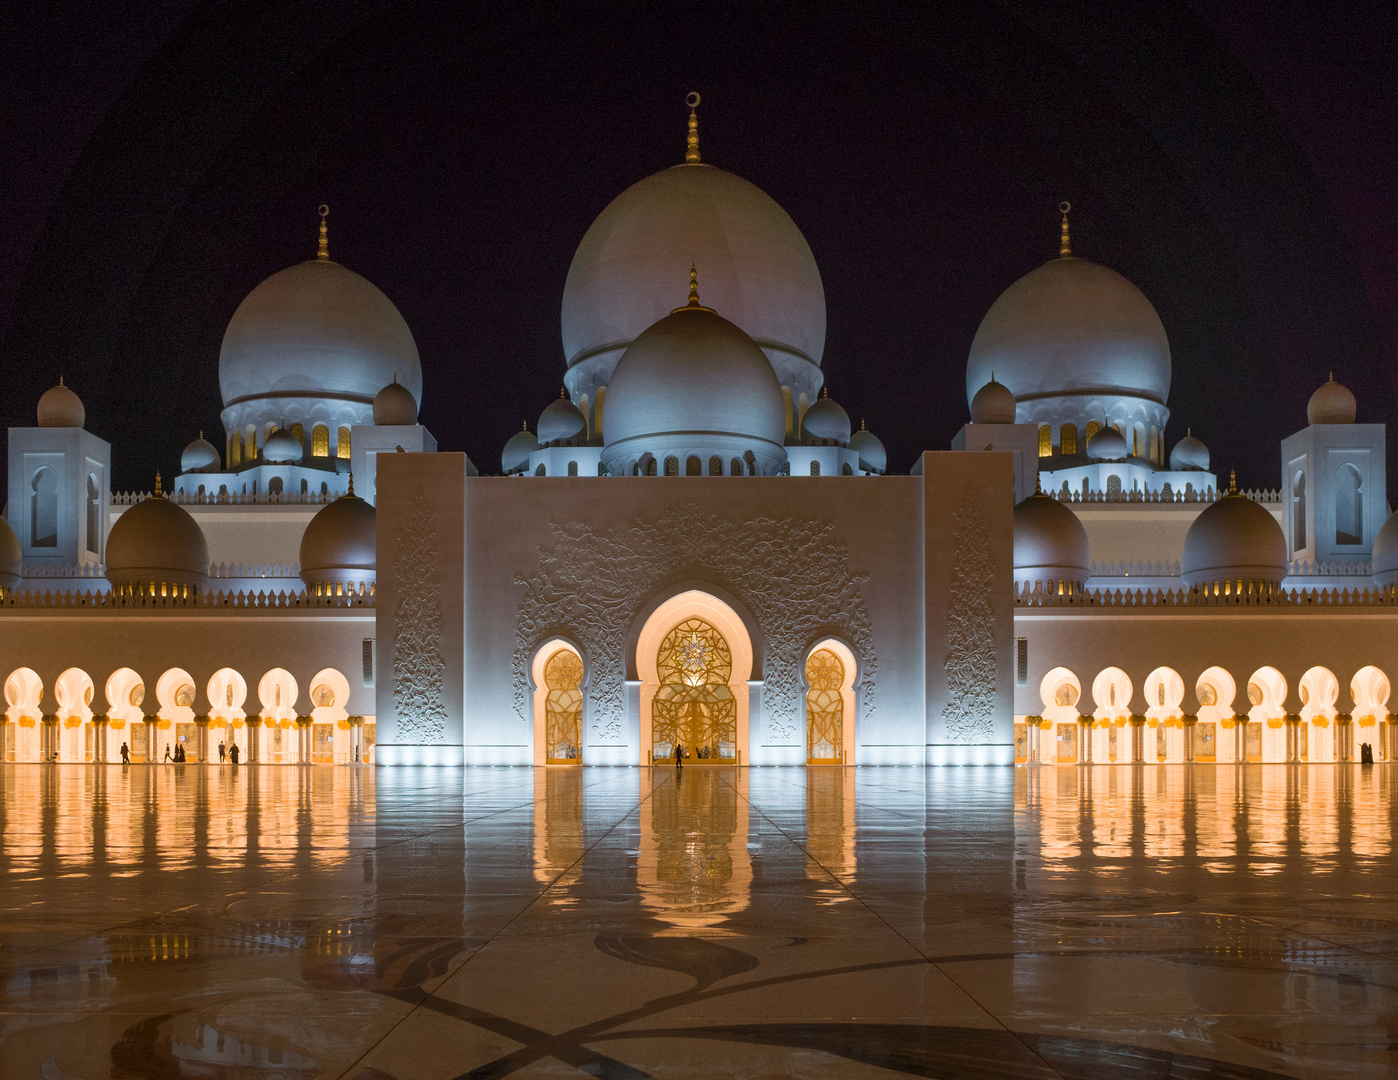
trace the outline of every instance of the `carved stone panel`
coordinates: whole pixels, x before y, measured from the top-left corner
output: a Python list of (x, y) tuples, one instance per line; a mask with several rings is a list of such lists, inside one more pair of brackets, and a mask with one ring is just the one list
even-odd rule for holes
[(437, 568), (439, 541), (435, 510), (427, 496), (418, 495), (402, 522), (398, 536), (400, 586), (396, 608), (393, 689), (398, 722), (398, 742), (428, 744), (444, 742), (447, 716), (444, 698), (445, 664), (442, 649), (442, 612)]
[(831, 524), (791, 518), (728, 519), (693, 504), (680, 504), (655, 517), (604, 531), (582, 524), (554, 524), (555, 546), (541, 550), (537, 573), (517, 581), (524, 591), (519, 605), (514, 666), (514, 708), (521, 722), (528, 718), (528, 670), (534, 648), (557, 633), (578, 642), (590, 659), (590, 730), (594, 741), (616, 743), (623, 739), (625, 640), (636, 613), (663, 588), (693, 578), (710, 580), (738, 597), (752, 614), (765, 641), (764, 743), (800, 745), (804, 737), (800, 678), (807, 648), (825, 634), (841, 636), (856, 650), (862, 667), (862, 713), (872, 715), (876, 658), (869, 614), (860, 587), (867, 577), (850, 571), (847, 547), (834, 538)]
[(941, 712), (948, 737), (954, 743), (981, 743), (992, 739), (996, 683), (996, 649), (993, 606), (994, 565), (985, 541), (987, 534), (985, 515), (978, 497), (968, 491), (954, 513), (954, 563), (950, 593), (947, 604), (947, 651), (945, 664), (948, 698)]

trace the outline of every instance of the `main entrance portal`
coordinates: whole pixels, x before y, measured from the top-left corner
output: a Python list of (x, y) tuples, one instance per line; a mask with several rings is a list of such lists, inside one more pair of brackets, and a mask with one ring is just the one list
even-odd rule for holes
[(652, 701), (653, 762), (673, 761), (676, 744), (681, 747), (686, 763), (705, 764), (735, 763), (737, 758), (737, 703), (728, 685), (734, 665), (727, 640), (710, 624), (695, 617), (680, 622), (664, 637), (657, 654), (658, 689)]

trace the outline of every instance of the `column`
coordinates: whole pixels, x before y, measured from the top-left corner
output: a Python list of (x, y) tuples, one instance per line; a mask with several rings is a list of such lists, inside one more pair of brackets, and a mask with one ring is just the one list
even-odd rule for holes
[(59, 750), (61, 738), (58, 715), (53, 714), (44, 714), (41, 718), (41, 761), (55, 761), (59, 759)]
[(208, 763), (210, 759), (208, 751), (209, 747), (209, 725), (210, 721), (208, 715), (195, 715), (194, 722), (196, 727), (195, 738), (195, 760), (201, 763)]
[(108, 759), (108, 716), (95, 713), (92, 717), (93, 731), (93, 759), (95, 763), (105, 763)]
[(1299, 744), (1299, 725), (1303, 719), (1297, 714), (1285, 714), (1284, 720), (1286, 735), (1286, 762), (1291, 763), (1300, 761)]
[(161, 761), (163, 756), (163, 748), (158, 745), (159, 734), (158, 723), (159, 715), (147, 714), (142, 717), (146, 735), (146, 763), (153, 763)]
[(1335, 747), (1334, 754), (1336, 762), (1349, 762), (1353, 760), (1353, 737), (1352, 714), (1346, 713), (1337, 713), (1334, 719), (1335, 727)]
[(309, 764), (312, 760), (311, 750), (312, 716), (296, 716), (298, 764)]
[(1144, 730), (1147, 718), (1143, 715), (1133, 714), (1129, 717), (1131, 733), (1131, 742), (1132, 764), (1143, 763), (1145, 759), (1144, 754)]
[(0, 712), (0, 762), (6, 762), (10, 760), (8, 749), (11, 736), (11, 731), (9, 718), (7, 714)]
[(1078, 758), (1079, 764), (1093, 764), (1093, 725), (1094, 717), (1090, 715), (1079, 715), (1080, 744)]
[(362, 739), (364, 720), (364, 716), (348, 716), (347, 720), (350, 726), (350, 747), (347, 761), (351, 764), (358, 764), (363, 762), (362, 749)]
[(248, 733), (247, 744), (247, 763), (251, 764), (260, 762), (260, 747), (262, 723), (262, 717), (250, 715), (245, 720)]

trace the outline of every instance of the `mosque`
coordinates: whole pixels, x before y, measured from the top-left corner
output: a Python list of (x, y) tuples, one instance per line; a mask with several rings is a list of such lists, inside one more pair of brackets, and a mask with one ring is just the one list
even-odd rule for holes
[(691, 765), (1332, 762), (1398, 756), (1398, 718), (1387, 710), (1398, 631), (1398, 519), (1386, 507), (1385, 426), (1359, 422), (1356, 398), (1332, 377), (1279, 446), (1281, 490), (1240, 490), (1195, 436), (1168, 437), (1171, 357), (1167, 331), (1147, 296), (1117, 272), (1074, 254), (1064, 202), (1056, 255), (1005, 288), (970, 341), (965, 380), (970, 419), (951, 443), (892, 470), (881, 441), (824, 392), (825, 291), (811, 249), (787, 212), (753, 184), (701, 160), (694, 94), (683, 161), (620, 192), (581, 238), (562, 291), (563, 393), (503, 446), (498, 466), (442, 451), (418, 418), (425, 380), (412, 332), (386, 293), (331, 257), (325, 206), (314, 257), (269, 276), (231, 314), (219, 357), (222, 445), (197, 433), (172, 478), (137, 494), (111, 490), (112, 446), (88, 431), (78, 389), (60, 382), (38, 400), (35, 426), (9, 429), (9, 502), (0, 532), (0, 751), (6, 761), (216, 761), (233, 746), (246, 763), (634, 765), (684, 761)]

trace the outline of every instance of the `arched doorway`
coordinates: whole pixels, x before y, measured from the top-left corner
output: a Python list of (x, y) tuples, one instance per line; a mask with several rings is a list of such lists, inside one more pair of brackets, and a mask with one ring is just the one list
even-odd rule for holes
[(808, 764), (844, 764), (849, 759), (854, 733), (854, 698), (853, 687), (857, 666), (852, 652), (839, 641), (828, 640), (818, 643), (808, 654), (805, 667), (806, 745)]
[(555, 764), (578, 765), (583, 763), (583, 686), (585, 669), (581, 656), (569, 643), (558, 640), (545, 643), (536, 653), (533, 668), (534, 681), (536, 764)]
[(749, 679), (754, 677), (754, 645), (746, 622), (732, 606), (704, 590), (692, 589), (676, 594), (650, 612), (637, 635), (634, 655), (639, 682), (640, 759), (643, 764), (672, 764), (675, 744), (685, 747), (685, 764), (746, 764), (749, 734)]
[(728, 684), (734, 667), (727, 639), (713, 626), (700, 618), (687, 618), (672, 628), (661, 642), (656, 662), (659, 686), (652, 700), (652, 736), (655, 760), (672, 760), (676, 743), (681, 747), (686, 761), (708, 764), (737, 762), (737, 700)]

